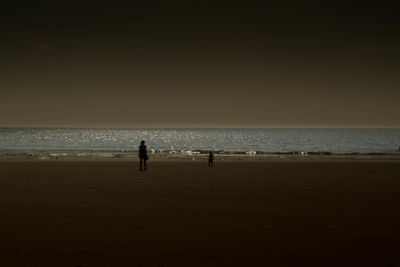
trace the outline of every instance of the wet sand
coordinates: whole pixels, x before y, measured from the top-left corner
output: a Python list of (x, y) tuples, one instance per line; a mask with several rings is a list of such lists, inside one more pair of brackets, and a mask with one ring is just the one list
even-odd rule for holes
[(209, 168), (206, 161), (149, 161), (149, 172), (138, 172), (137, 162), (121, 161), (0, 161), (0, 266), (165, 266), (400, 266), (400, 163), (376, 161), (236, 161), (216, 162), (215, 167)]

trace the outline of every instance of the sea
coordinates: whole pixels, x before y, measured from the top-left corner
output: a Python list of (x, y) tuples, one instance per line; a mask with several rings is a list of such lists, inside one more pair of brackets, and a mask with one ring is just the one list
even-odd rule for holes
[(235, 154), (247, 156), (260, 155), (288, 154), (301, 155), (333, 155), (337, 154), (350, 155), (398, 155), (400, 143), (400, 129), (361, 129), (285, 128), (0, 128), (0, 155), (4, 157), (16, 155), (33, 155), (72, 156), (95, 155), (99, 156), (122, 155), (136, 154), (141, 140), (145, 140), (149, 153), (164, 155), (178, 154), (183, 155), (207, 154), (211, 150), (218, 154)]

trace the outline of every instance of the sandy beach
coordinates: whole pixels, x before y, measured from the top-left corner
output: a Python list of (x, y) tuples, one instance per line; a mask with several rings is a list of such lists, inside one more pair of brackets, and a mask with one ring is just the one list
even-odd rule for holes
[(394, 266), (400, 266), (399, 246), (400, 242), (400, 163), (396, 161), (260, 161), (217, 161), (215, 167), (209, 168), (206, 162), (194, 161), (149, 161), (149, 172), (138, 172), (137, 161), (33, 161), (0, 161), (0, 266), (66, 266), (70, 267), (109, 266)]

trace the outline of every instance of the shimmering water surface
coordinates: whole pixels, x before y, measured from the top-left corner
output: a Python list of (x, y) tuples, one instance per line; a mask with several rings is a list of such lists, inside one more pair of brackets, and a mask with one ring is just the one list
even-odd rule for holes
[(27, 153), (32, 152), (55, 153), (92, 153), (99, 152), (122, 153), (130, 153), (136, 151), (141, 140), (145, 140), (147, 147), (155, 153), (166, 153), (179, 150), (200, 151), (214, 150), (229, 152), (243, 152), (256, 151), (260, 153), (295, 152), (303, 151), (312, 152), (355, 153), (398, 153), (400, 142), (400, 129), (196, 129), (180, 128), (174, 129), (158, 128), (145, 129), (75, 128), (0, 128), (0, 153)]

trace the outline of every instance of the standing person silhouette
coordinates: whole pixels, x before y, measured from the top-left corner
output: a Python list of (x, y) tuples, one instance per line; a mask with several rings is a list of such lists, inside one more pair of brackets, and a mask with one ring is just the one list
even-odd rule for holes
[(213, 166), (214, 158), (214, 156), (211, 150), (209, 153), (209, 159), (208, 164), (209, 168), (211, 166)]
[[(146, 171), (147, 169), (146, 161), (148, 160), (147, 151), (145, 143), (146, 142), (142, 140), (140, 145), (139, 147), (139, 151), (138, 155), (140, 159), (140, 171)], [(142, 166), (142, 162), (143, 162), (144, 168), (143, 170)]]

